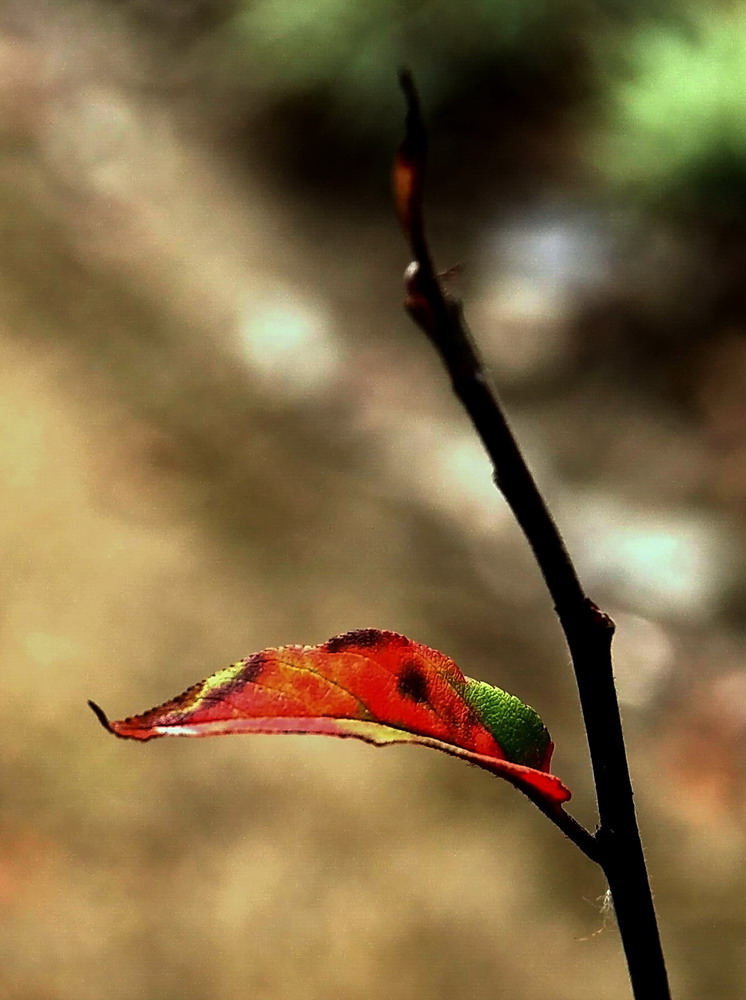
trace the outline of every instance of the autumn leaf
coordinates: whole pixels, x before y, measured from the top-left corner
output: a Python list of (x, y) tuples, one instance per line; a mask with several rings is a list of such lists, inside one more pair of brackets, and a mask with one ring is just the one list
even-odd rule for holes
[(338, 635), (317, 646), (286, 646), (260, 651), (216, 673), (159, 707), (121, 721), (110, 721), (97, 705), (89, 703), (104, 727), (119, 737), (144, 741), (163, 736), (207, 736), (240, 733), (318, 734), (359, 739), (372, 744), (411, 743), (427, 746), (464, 759), (506, 779), (546, 807), (555, 809), (570, 798), (570, 790), (548, 770), (554, 745), (538, 714), (516, 697), (486, 683), (466, 677), (446, 655), (396, 633), (367, 628)]

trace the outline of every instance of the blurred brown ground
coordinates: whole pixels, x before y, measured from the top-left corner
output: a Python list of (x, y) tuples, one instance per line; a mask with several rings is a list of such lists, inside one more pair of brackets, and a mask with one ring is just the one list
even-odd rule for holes
[[(0, 998), (10, 1000), (328, 1000), (549, 1000), (620, 1000), (629, 994), (613, 919), (602, 913), (600, 875), (514, 790), (454, 761), (409, 748), (381, 750), (307, 737), (158, 742), (141, 748), (106, 738), (84, 704), (92, 696), (116, 717), (147, 708), (249, 651), (372, 625), (401, 631), (451, 654), (467, 673), (501, 684), (539, 709), (556, 741), (555, 771), (573, 787), (575, 815), (594, 824), (592, 790), (571, 675), (546, 594), (434, 359), (400, 310), (405, 249), (387, 208), (386, 144), (312, 129), (319, 110), (303, 95), (271, 107), (257, 79), (239, 88), (207, 70), (190, 33), (209, 32), (220, 5), (190, 5), (207, 19), (153, 24), (154, 10), (33, 2), (4, 4), (0, 24), (0, 646), (5, 684), (0, 731)], [(625, 241), (584, 203), (577, 123), (536, 109), (489, 112), (491, 92), (477, 114), (454, 98), (434, 127), (433, 229), (443, 267), (463, 259), (466, 310), (593, 596), (618, 619), (617, 665), (640, 816), (673, 984), (679, 1000), (735, 1000), (746, 995), (744, 740), (746, 725), (744, 518), (746, 507), (746, 346), (737, 308), (706, 311), (717, 299), (703, 247), (738, 247), (735, 231), (655, 225)], [(739, 254), (727, 253), (737, 285)]]

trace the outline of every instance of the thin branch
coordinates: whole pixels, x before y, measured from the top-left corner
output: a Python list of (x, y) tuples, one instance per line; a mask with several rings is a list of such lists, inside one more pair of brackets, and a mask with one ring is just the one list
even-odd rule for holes
[(597, 864), (602, 865), (602, 851), (595, 835), (590, 833), (586, 828), (565, 811), (562, 806), (548, 806), (546, 801), (521, 787), (522, 792), (535, 804), (540, 811), (560, 829), (562, 833), (578, 847), (589, 859)]
[(405, 307), (439, 353), (455, 393), (466, 410), (493, 463), (495, 481), (526, 536), (543, 575), (571, 653), (593, 769), (600, 821), (598, 832), (592, 835), (562, 810), (544, 812), (585, 853), (602, 867), (609, 882), (635, 1000), (670, 1000), (666, 970), (635, 812), (618, 701), (613, 678), (611, 652), (614, 622), (586, 596), (557, 527), (519, 449), (464, 320), (460, 305), (446, 294), (436, 274), (424, 226), (423, 205), (427, 136), (412, 75), (405, 71), (399, 76), (407, 105), (405, 137), (396, 157), (393, 180), (396, 210), (414, 259), (407, 270)]

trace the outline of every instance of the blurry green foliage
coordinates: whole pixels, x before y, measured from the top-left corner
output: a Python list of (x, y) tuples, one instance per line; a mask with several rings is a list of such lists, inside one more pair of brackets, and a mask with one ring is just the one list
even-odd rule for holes
[(654, 25), (638, 31), (627, 54), (624, 73), (608, 77), (611, 105), (610, 127), (601, 142), (593, 145), (588, 152), (610, 182), (627, 188), (641, 198), (670, 204), (678, 209), (699, 208), (719, 214), (741, 212), (746, 204), (746, 9), (701, 8), (686, 25)]
[[(562, 142), (581, 130), (580, 160), (598, 169), (604, 186), (676, 213), (712, 213), (717, 219), (739, 217), (746, 209), (746, 9), (743, 0), (470, 0), (457, 4), (443, 0), (372, 0), (360, 5), (338, 0), (186, 0), (176, 7), (167, 0), (124, 0), (124, 8), (170, 42), (181, 74), (186, 63), (209, 92), (225, 98), (233, 121), (261, 121), (263, 149), (269, 149), (272, 134), (305, 176), (331, 174), (329, 162), (344, 152), (355, 171), (368, 156), (389, 151), (399, 133), (401, 104), (395, 70), (404, 63), (413, 70), (430, 117), (452, 113), (463, 154), (467, 159), (470, 128), (488, 142), (490, 132), (545, 135), (552, 120), (556, 157), (561, 156)], [(531, 149), (516, 148), (513, 159), (531, 155)], [(102, 0), (107, 7), (123, 0)]]
[(351, 4), (345, 0), (243, 0), (219, 33), (224, 71), (240, 77), (246, 75), (276, 97), (289, 97), (328, 92), (337, 110), (353, 112), (356, 128), (389, 131), (400, 126), (390, 108), (399, 106), (394, 70), (404, 63), (413, 69), (426, 104), (434, 110), (472, 79), (482, 79), (507, 65), (521, 78), (533, 71), (545, 74), (548, 65), (556, 65), (558, 73), (576, 74), (582, 59), (571, 56), (595, 45), (608, 34), (642, 18), (648, 21), (678, 8), (675, 0), (592, 0), (465, 0), (460, 4), (438, 0), (409, 4), (394, 0), (371, 0), (364, 4)]
[(343, 0), (313, 0), (305, 5), (294, 0), (253, 0), (244, 4), (227, 26), (235, 44), (243, 49), (255, 69), (284, 89), (303, 91), (326, 84), (370, 101), (392, 89), (393, 70), (401, 61), (420, 61), (431, 90), (447, 87), (449, 74), (455, 64), (468, 59), (478, 63), (504, 49), (522, 44), (529, 33), (539, 31), (549, 5), (548, 0), (529, 3), (524, 0), (470, 0), (463, 4), (436, 2), (407, 6), (393, 0), (370, 0), (365, 4), (350, 4)]

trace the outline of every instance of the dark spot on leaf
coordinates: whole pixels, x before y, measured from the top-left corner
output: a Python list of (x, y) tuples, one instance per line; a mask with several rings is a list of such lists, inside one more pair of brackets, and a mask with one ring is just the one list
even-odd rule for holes
[(352, 647), (365, 648), (371, 648), (379, 645), (381, 638), (381, 634), (379, 630), (371, 628), (350, 631), (340, 635), (330, 638), (325, 644), (326, 650), (331, 653), (340, 652)]
[(176, 705), (184, 699), (187, 703), (187, 711), (195, 707), (189, 703), (197, 700), (201, 705), (214, 704), (219, 704), (235, 695), (240, 695), (246, 685), (258, 679), (267, 663), (267, 658), (264, 653), (259, 652), (231, 666), (239, 667), (235, 674), (228, 680), (220, 684), (211, 684), (212, 678), (203, 681), (186, 692), (177, 701)]
[(257, 653), (246, 659), (238, 677), (235, 679), (242, 684), (255, 681), (261, 674), (266, 663), (266, 657), (261, 653)]
[(404, 697), (416, 703), (423, 703), (428, 701), (428, 691), (426, 679), (417, 664), (412, 662), (406, 665), (399, 676), (397, 685), (399, 693)]
[(196, 686), (201, 701), (206, 702), (219, 703), (233, 695), (241, 693), (245, 685), (258, 679), (262, 672), (267, 660), (263, 653), (257, 653), (243, 660), (241, 668), (230, 680), (210, 690), (205, 690), (206, 681)]

